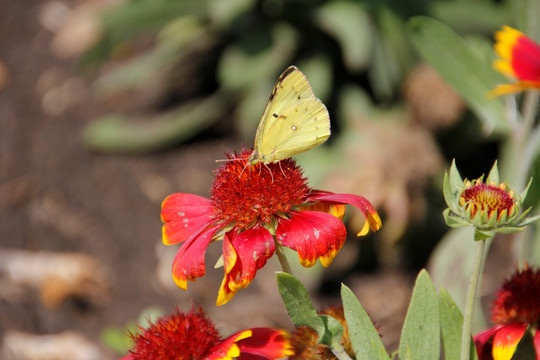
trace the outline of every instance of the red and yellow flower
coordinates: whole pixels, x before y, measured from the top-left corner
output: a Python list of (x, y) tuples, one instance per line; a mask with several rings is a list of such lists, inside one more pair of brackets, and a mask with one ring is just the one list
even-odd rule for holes
[(187, 280), (192, 281), (205, 274), (204, 256), (206, 248), (212, 241), (223, 240), (223, 261), (225, 273), (216, 304), (221, 305), (229, 301), (239, 289), (246, 287), (274, 253), (277, 246), (284, 246), (297, 251), (302, 266), (311, 267), (320, 259), (323, 266), (328, 266), (342, 247), (346, 237), (346, 230), (341, 220), (345, 212), (345, 204), (350, 204), (360, 209), (366, 218), (365, 227), (357, 234), (361, 236), (381, 228), (381, 220), (370, 202), (361, 196), (346, 194), (338, 194), (310, 189), (300, 169), (292, 159), (283, 160), (277, 163), (248, 165), (248, 158), (252, 151), (246, 150), (239, 154), (228, 155), (229, 159), (216, 173), (210, 199), (195, 195), (183, 193), (172, 194), (163, 201), (161, 215), (163, 222), (163, 241), (166, 245), (183, 243), (173, 263), (173, 277), (180, 288), (187, 289)]
[(474, 338), (478, 355), (480, 360), (510, 360), (515, 353), (519, 343), (523, 338), (527, 331), (530, 333), (536, 354), (536, 359), (540, 359), (540, 332), (538, 328), (540, 324), (540, 270), (535, 270), (527, 264), (524, 269), (515, 273), (512, 278), (506, 281), (498, 292), (492, 307), (491, 320), (498, 325), (478, 334)]
[(495, 33), (496, 42), (494, 48), (501, 59), (494, 61), (494, 68), (498, 71), (503, 74), (517, 79), (517, 83), (500, 85), (490, 92), (490, 96), (498, 96), (504, 94), (514, 93), (530, 89), (540, 89), (540, 45), (535, 42), (521, 32), (508, 26), (503, 26), (501, 30)]
[(223, 340), (213, 324), (205, 315), (201, 308), (197, 308), (186, 314), (176, 309), (171, 315), (160, 318), (146, 329), (142, 329), (139, 334), (132, 335), (135, 345), (122, 360), (174, 360), (178, 359), (203, 360), (263, 359), (267, 360), (285, 358), (293, 353), (289, 341), (289, 336), (285, 331), (262, 327), (245, 330), (232, 335)]

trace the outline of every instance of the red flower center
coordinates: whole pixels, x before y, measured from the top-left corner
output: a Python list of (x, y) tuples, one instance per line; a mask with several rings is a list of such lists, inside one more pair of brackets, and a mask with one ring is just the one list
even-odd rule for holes
[(497, 297), (493, 304), (491, 318), (495, 323), (504, 324), (512, 323), (533, 324), (540, 325), (540, 270), (534, 271), (531, 267), (527, 266), (523, 271), (517, 273), (509, 280), (505, 282), (497, 294)]
[(199, 308), (191, 311), (190, 313), (183, 313), (177, 310), (169, 316), (161, 318), (140, 334), (134, 335), (133, 338), (135, 345), (131, 351), (131, 358), (134, 360), (146, 360), (150, 359), (159, 360), (186, 359), (203, 359), (207, 351), (221, 341), (219, 334), (212, 323)]
[(507, 190), (504, 184), (498, 187), (494, 185), (490, 185), (480, 182), (476, 182), (471, 187), (464, 190), (461, 195), (461, 203), (468, 208), (470, 208), (471, 214), (474, 217), (479, 209), (482, 212), (487, 212), (488, 218), (492, 216), (493, 213), (497, 213), (499, 217), (502, 216), (502, 212), (506, 209), (508, 214), (512, 211), (515, 201)]
[(211, 194), (214, 211), (217, 221), (235, 225), (241, 229), (245, 229), (257, 223), (268, 224), (272, 223), (273, 216), (286, 214), (293, 206), (302, 204), (310, 190), (301, 170), (291, 158), (276, 163), (248, 165), (247, 160), (252, 150), (244, 150), (239, 156), (235, 153), (228, 156), (230, 160), (223, 166), (217, 170)]

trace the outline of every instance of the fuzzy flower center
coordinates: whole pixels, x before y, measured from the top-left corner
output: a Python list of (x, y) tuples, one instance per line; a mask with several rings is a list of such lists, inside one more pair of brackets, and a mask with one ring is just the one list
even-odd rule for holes
[(512, 192), (507, 191), (506, 185), (504, 184), (497, 186), (493, 184), (487, 184), (480, 182), (473, 182), (470, 186), (462, 192), (460, 199), (461, 205), (466, 207), (470, 211), (473, 218), (479, 210), (483, 213), (487, 211), (488, 219), (495, 213), (498, 217), (502, 216), (504, 209), (508, 215), (512, 212), (515, 202), (512, 196)]
[(211, 198), (213, 204), (214, 212), (217, 221), (227, 224), (233, 224), (242, 230), (258, 223), (265, 225), (271, 224), (274, 216), (282, 216), (288, 213), (292, 207), (303, 203), (310, 190), (301, 170), (291, 158), (276, 163), (248, 165), (247, 161), (252, 150), (244, 150), (240, 155), (234, 154), (227, 155), (230, 161), (217, 170), (212, 189)]
[(203, 313), (201, 309), (194, 310), (189, 313), (183, 313), (177, 310), (169, 316), (161, 318), (156, 322), (139, 334), (133, 335), (133, 339), (135, 344), (133, 348), (130, 352), (133, 360), (146, 360), (150, 359), (159, 360), (188, 359), (204, 359), (207, 351), (221, 341), (219, 334), (212, 323)]
[(517, 323), (528, 324), (540, 326), (540, 270), (534, 270), (528, 266), (523, 270), (516, 273), (510, 280), (506, 281), (498, 292), (497, 297), (493, 304), (491, 319), (496, 323), (502, 324)]

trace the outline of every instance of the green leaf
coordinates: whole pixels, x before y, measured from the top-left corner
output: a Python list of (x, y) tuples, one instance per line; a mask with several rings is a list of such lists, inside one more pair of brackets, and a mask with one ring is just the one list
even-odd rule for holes
[(487, 93), (495, 87), (500, 77), (492, 68), (491, 64), (447, 26), (440, 22), (426, 17), (414, 17), (408, 22), (413, 43), (423, 59), (436, 69), (443, 79), (457, 90), (471, 109), (482, 122), (487, 133), (495, 132), (505, 134), (509, 132), (509, 126), (505, 118), (505, 111), (503, 100), (498, 98), (489, 99)]
[[(477, 1), (473, 2), (467, 1), (437, 1), (429, 3), (430, 14), (435, 18), (455, 29), (460, 33), (492, 33), (499, 28), (503, 24), (510, 24), (512, 15), (509, 10), (509, 4), (501, 2)], [(482, 17), (477, 15), (482, 13)]]
[(457, 216), (453, 213), (452, 213), (450, 209), (445, 209), (443, 212), (443, 216), (445, 220), (447, 226), (454, 228), (468, 226), (471, 224), (467, 221), (458, 216)]
[[(449, 293), (443, 288), (439, 294), (439, 312), (443, 344), (445, 359), (459, 359), (461, 348), (461, 336), (463, 324), (463, 316), (457, 305), (453, 301)], [(478, 359), (474, 346), (474, 342), (471, 342), (471, 359)]]
[(319, 8), (315, 14), (315, 20), (322, 29), (336, 39), (343, 53), (343, 60), (347, 68), (353, 72), (357, 72), (365, 68), (371, 59), (373, 47), (373, 32), (368, 15), (360, 3), (348, 1), (333, 1), (327, 3)]
[(186, 103), (149, 121), (142, 121), (138, 122), (132, 121), (120, 115), (111, 114), (95, 120), (85, 129), (84, 138), (86, 145), (92, 149), (106, 152), (143, 153), (162, 149), (172, 145), (177, 144), (206, 129), (221, 117), (231, 105), (230, 99), (222, 93), (217, 93), (207, 98)]
[(516, 19), (515, 27), (537, 42), (540, 42), (540, 23), (537, 18), (540, 18), (540, 2), (533, 0), (513, 0), (508, 2), (512, 6), (513, 14)]
[(487, 178), (485, 182), (489, 184), (490, 182), (494, 182), (497, 184), (499, 184), (499, 174), (498, 170), (497, 161), (495, 161), (494, 165), (493, 165)]
[(317, 313), (303, 284), (293, 276), (287, 273), (279, 272), (277, 275), (278, 288), (283, 301), (289, 315), (292, 321), (295, 326), (308, 326), (314, 329), (319, 334), (319, 340), (327, 338), (325, 324), (322, 318)]
[(476, 241), (480, 241), (488, 239), (494, 236), (494, 233), (491, 231), (482, 231), (476, 228), (474, 234), (474, 240)]
[(404, 359), (408, 357), (407, 353), (410, 351), (412, 359), (434, 360), (440, 358), (440, 337), (439, 314), (437, 294), (427, 271), (422, 270), (417, 277), (410, 304), (402, 331), (399, 348), (399, 355), (400, 359)]
[(455, 161), (453, 158), (452, 162), (449, 175), (450, 186), (453, 191), (456, 192), (463, 186), (463, 180), (457, 168)]
[(182, 60), (186, 61), (189, 56), (193, 56), (194, 52), (200, 52), (204, 49), (208, 49), (214, 42), (209, 33), (209, 29), (194, 18), (185, 16), (178, 18), (167, 25), (161, 32), (156, 45), (151, 50), (141, 53), (112, 70), (107, 72), (93, 83), (93, 92), (102, 99), (117, 96), (123, 92), (139, 88), (146, 93), (161, 95), (161, 91), (167, 87), (166, 83), (170, 82), (171, 72)]
[(377, 9), (375, 16), (376, 27), (378, 31), (373, 34), (374, 45), (372, 50), (373, 58), (369, 65), (368, 74), (375, 97), (379, 99), (383, 98), (390, 99), (399, 90), (399, 86), (402, 82), (405, 75), (416, 61), (413, 48), (411, 46), (403, 19), (388, 7), (382, 6)]
[(318, 315), (325, 325), (326, 332), (325, 330), (324, 338), (319, 338), (319, 343), (327, 344), (332, 348), (337, 344), (341, 344), (342, 337), (343, 333), (343, 326), (338, 320), (331, 316), (325, 315)]
[[(299, 35), (295, 29), (284, 23), (278, 23), (269, 28), (262, 28), (245, 35), (246, 39), (241, 43), (235, 43), (224, 49), (218, 67), (218, 77), (222, 88), (232, 91), (246, 90), (253, 83), (270, 80), (272, 84), (276, 81), (280, 73), (286, 69), (296, 48)], [(266, 96), (266, 101), (270, 93), (271, 87)], [(262, 115), (264, 107), (259, 111)], [(259, 114), (253, 115), (258, 119)]]
[(380, 336), (369, 317), (352, 291), (346, 286), (342, 284), (341, 293), (345, 316), (353, 349), (354, 349), (357, 360), (371, 360), (373, 359), (386, 360), (390, 359), (380, 338)]

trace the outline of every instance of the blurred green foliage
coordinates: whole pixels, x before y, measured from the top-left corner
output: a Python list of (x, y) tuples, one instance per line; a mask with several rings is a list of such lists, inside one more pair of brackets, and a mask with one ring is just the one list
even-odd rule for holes
[[(107, 69), (94, 85), (95, 96), (108, 100), (137, 93), (132, 100), (148, 104), (146, 114), (131, 115), (136, 121), (128, 122), (124, 116), (111, 114), (95, 121), (86, 131), (86, 141), (91, 148), (104, 151), (145, 152), (172, 145), (195, 135), (233, 111), (236, 128), (244, 140), (250, 142), (272, 85), (277, 77), (288, 65), (295, 64), (306, 74), (318, 96), (331, 107), (338, 107), (340, 89), (351, 84), (366, 89), (376, 102), (389, 102), (399, 100), (400, 84), (417, 60), (404, 22), (412, 15), (431, 14), (455, 25), (460, 32), (472, 31), (490, 35), (508, 16), (507, 5), (478, 0), (473, 6), (484, 16), (465, 21), (463, 14), (472, 14), (469, 3), (460, 1), (379, 1), (241, 0), (227, 1), (131, 0), (101, 13), (102, 33), (101, 41), (83, 56), (81, 63)], [(155, 128), (163, 122), (164, 131), (146, 131), (150, 121)], [(200, 100), (210, 96), (217, 98), (212, 107)], [(194, 114), (182, 110), (186, 102), (195, 109)], [(176, 120), (185, 125), (174, 125)]]
[[(445, 0), (378, 1), (374, 0), (211, 0), (199, 1), (177, 0), (131, 0), (101, 13), (102, 35), (100, 42), (80, 59), (81, 64), (102, 70), (93, 87), (96, 96), (116, 106), (119, 111), (94, 120), (85, 131), (87, 146), (98, 151), (139, 153), (157, 150), (177, 144), (218, 125), (229, 124), (244, 143), (251, 144), (266, 102), (277, 76), (289, 65), (295, 64), (306, 74), (316, 93), (330, 109), (333, 133), (328, 146), (320, 147), (298, 157), (313, 185), (338, 185), (340, 191), (365, 194), (383, 213), (386, 232), (379, 252), (385, 267), (403, 261), (390, 254), (397, 240), (407, 246), (408, 265), (420, 267), (445, 230), (442, 218), (442, 172), (445, 161), (455, 158), (465, 177), (474, 178), (487, 171), (497, 156), (501, 157), (501, 176), (513, 181), (515, 156), (508, 116), (512, 102), (502, 98), (489, 100), (485, 95), (493, 86), (506, 80), (491, 68), (493, 33), (504, 24), (516, 26), (536, 40), (540, 38), (538, 2), (530, 0)], [(409, 155), (410, 144), (399, 145), (400, 138), (407, 138), (416, 127), (403, 95), (404, 81), (420, 62), (426, 62), (459, 93), (469, 111), (460, 116), (464, 121), (443, 130), (424, 129), (418, 137), (432, 139)], [(439, 274), (456, 276), (455, 263), (468, 253), (460, 241), (462, 234), (450, 231), (431, 262), (442, 267), (431, 271), (437, 284)], [(401, 162), (409, 166), (411, 175), (396, 174), (395, 169)], [(350, 183), (328, 180), (328, 174), (345, 174)], [(540, 245), (529, 252), (540, 263)], [(528, 175), (540, 175), (537, 159)], [(438, 162), (418, 155), (439, 155), (443, 160)], [(529, 193), (540, 194), (540, 186), (533, 184)], [(390, 136), (387, 124), (394, 124), (395, 135)], [(432, 99), (426, 97), (422, 104), (429, 106)], [(430, 141), (436, 142), (439, 149), (434, 149)], [(461, 296), (452, 295), (458, 304)], [(424, 163), (428, 169), (416, 169)], [(399, 161), (408, 155), (410, 160)]]

